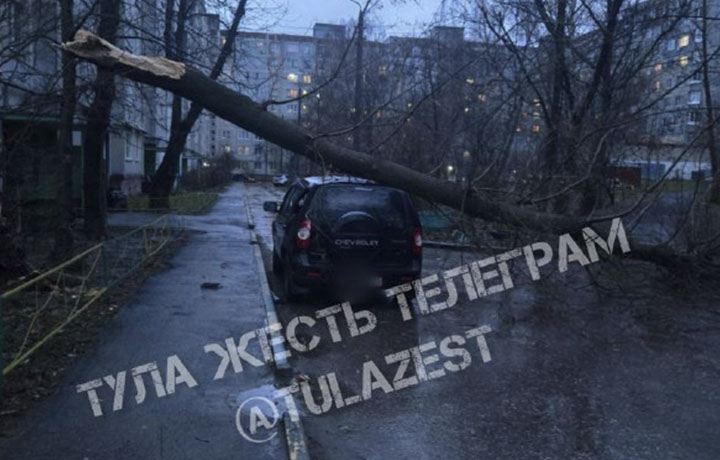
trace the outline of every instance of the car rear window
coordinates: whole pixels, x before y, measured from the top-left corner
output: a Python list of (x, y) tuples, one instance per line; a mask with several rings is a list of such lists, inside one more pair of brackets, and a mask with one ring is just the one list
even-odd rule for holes
[(313, 214), (328, 223), (333, 223), (347, 212), (354, 211), (361, 211), (366, 212), (376, 218), (386, 228), (401, 230), (410, 226), (404, 193), (396, 189), (379, 186), (357, 185), (326, 185), (319, 190), (312, 204)]

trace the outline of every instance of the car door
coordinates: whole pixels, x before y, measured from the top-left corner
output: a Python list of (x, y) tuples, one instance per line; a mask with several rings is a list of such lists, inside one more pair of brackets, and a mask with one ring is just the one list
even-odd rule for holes
[(288, 190), (288, 191), (285, 195), (279, 210), (277, 218), (274, 220), (272, 229), (273, 233), (273, 244), (279, 257), (282, 253), (282, 249), (288, 225), (290, 223), (297, 200), (303, 188), (301, 184), (296, 184)]

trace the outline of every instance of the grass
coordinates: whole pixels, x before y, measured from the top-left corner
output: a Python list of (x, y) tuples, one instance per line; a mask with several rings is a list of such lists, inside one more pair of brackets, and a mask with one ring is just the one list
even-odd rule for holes
[[(179, 192), (170, 195), (170, 210), (179, 214), (205, 214), (210, 210), (217, 200), (219, 195), (217, 192)], [(149, 196), (145, 195), (133, 195), (128, 198), (128, 211), (144, 211), (149, 209)]]

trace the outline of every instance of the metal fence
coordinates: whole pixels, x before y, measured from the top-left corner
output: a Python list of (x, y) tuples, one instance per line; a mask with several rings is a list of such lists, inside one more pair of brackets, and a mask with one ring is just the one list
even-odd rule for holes
[(7, 291), (0, 296), (0, 363), (2, 370), (0, 377), (0, 391), (3, 378), (14, 370), (55, 337), (63, 333), (63, 329), (92, 306), (112, 287), (132, 274), (152, 258), (182, 231), (183, 223), (175, 216), (163, 215), (146, 225), (139, 227), (120, 236), (95, 245), (61, 264)]

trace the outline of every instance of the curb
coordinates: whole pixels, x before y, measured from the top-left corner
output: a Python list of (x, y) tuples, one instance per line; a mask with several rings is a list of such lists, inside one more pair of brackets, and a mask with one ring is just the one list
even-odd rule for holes
[[(279, 323), (279, 320), (268, 282), (264, 263), (257, 235), (254, 230), (255, 224), (248, 200), (245, 198), (245, 203), (250, 233), (250, 241), (253, 246), (253, 252), (259, 276), (262, 296), (268, 326)], [(301, 419), (293, 420), (286, 411), (283, 415), (283, 422), (288, 450), (288, 459), (293, 460), (310, 460), (307, 444)], [(284, 377), (289, 377), (293, 371), (287, 359), (289, 354), (285, 348), (283, 338), (278, 331), (271, 331), (270, 335), (273, 354), (273, 363), (277, 373)], [(274, 340), (279, 336), (279, 340)]]

